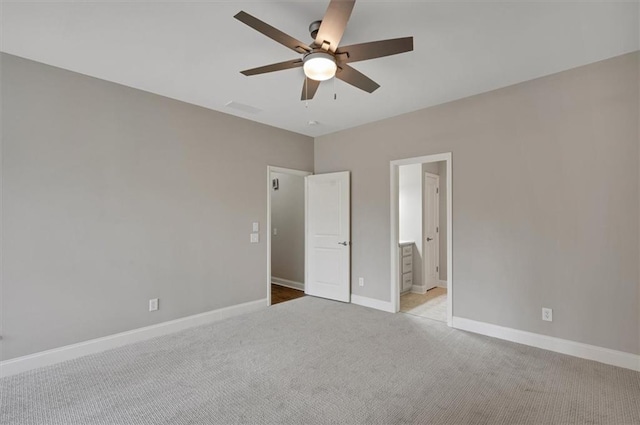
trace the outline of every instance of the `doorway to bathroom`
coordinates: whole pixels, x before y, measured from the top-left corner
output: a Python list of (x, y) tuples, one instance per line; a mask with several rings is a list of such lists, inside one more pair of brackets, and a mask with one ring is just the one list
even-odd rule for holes
[(451, 240), (451, 154), (442, 154), (396, 161), (392, 162), (392, 189), (396, 189), (392, 199), (392, 234), (392, 255), (396, 258), (392, 261), (393, 279), (392, 297), (397, 311), (451, 324), (452, 315)]

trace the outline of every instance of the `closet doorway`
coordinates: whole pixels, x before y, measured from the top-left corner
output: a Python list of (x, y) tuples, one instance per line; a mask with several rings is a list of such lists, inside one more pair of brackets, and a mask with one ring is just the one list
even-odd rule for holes
[(269, 166), (267, 174), (268, 205), (267, 220), (267, 286), (269, 305), (289, 301), (304, 296), (305, 282), (305, 177), (313, 173), (309, 172), (278, 167)]

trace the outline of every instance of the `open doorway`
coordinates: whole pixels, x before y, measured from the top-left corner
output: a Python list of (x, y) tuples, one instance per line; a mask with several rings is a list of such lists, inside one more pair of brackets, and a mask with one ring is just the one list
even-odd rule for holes
[(268, 252), (267, 259), (268, 264), (267, 271), (268, 298), (270, 305), (288, 301), (304, 296), (305, 282), (305, 176), (313, 174), (309, 172), (268, 166), (268, 188), (267, 241)]
[(395, 311), (411, 314), (451, 324), (453, 309), (452, 291), (453, 283), (451, 268), (452, 263), (451, 230), (451, 153), (406, 159), (391, 162), (392, 209), (391, 214), (392, 242), (392, 299)]

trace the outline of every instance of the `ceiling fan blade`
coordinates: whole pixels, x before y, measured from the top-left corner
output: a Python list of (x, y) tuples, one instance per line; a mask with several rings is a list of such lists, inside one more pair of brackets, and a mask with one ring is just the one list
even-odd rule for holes
[(305, 81), (304, 81), (302, 90), (301, 99), (302, 101), (307, 100), (311, 100), (314, 96), (320, 84), (320, 81), (313, 80), (305, 77)]
[(335, 52), (343, 35), (354, 6), (356, 0), (331, 0), (323, 18), (314, 43), (321, 47), (326, 43), (329, 44), (328, 48), (331, 52)]
[(369, 93), (371, 93), (381, 86), (375, 82), (368, 77), (346, 64), (342, 64), (336, 73), (335, 77), (343, 81)]
[(246, 76), (249, 76), (267, 73), (289, 69), (301, 67), (303, 66), (303, 62), (300, 58), (295, 60), (292, 60), (274, 64), (273, 64), (246, 70), (240, 72)]
[(341, 47), (336, 52), (337, 57), (341, 58), (345, 57), (341, 60), (345, 63), (355, 62), (377, 58), (413, 51), (413, 37), (400, 38), (364, 43)]
[(241, 11), (233, 17), (270, 38), (283, 45), (299, 53), (304, 53), (310, 51), (310, 47), (298, 40), (279, 30), (243, 11)]

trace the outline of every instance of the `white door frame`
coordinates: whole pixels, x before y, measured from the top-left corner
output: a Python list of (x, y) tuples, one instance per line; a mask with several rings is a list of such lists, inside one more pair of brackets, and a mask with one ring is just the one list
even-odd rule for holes
[(267, 218), (266, 229), (267, 253), (267, 305), (271, 306), (271, 246), (272, 242), (271, 233), (271, 198), (272, 182), (271, 173), (275, 172), (305, 177), (314, 173), (305, 171), (274, 166), (267, 166)]
[(398, 312), (400, 307), (400, 293), (398, 283), (398, 267), (399, 219), (399, 166), (406, 165), (445, 161), (446, 165), (447, 185), (446, 189), (447, 197), (447, 291), (447, 325), (452, 327), (453, 307), (453, 289), (454, 285), (453, 262), (453, 249), (452, 238), (453, 234), (452, 209), (452, 152), (390, 161), (390, 262), (391, 266), (390, 275), (390, 292), (393, 312)]
[[(421, 177), (422, 181), (422, 196), (423, 200), (422, 205), (423, 210), (422, 223), (422, 245), (423, 249), (422, 262), (422, 287), (427, 287), (426, 276), (426, 266), (427, 262), (426, 253), (426, 200), (427, 202), (426, 193), (426, 185), (425, 187), (426, 175), (436, 179), (438, 189), (439, 188), (440, 176), (429, 172), (423, 172)], [(436, 242), (436, 262), (439, 267), (440, 256), (440, 244), (439, 231)], [(437, 195), (436, 206), (436, 217), (435, 219), (439, 227), (439, 217), (440, 213), (439, 208), (440, 199)], [(436, 271), (437, 280), (439, 285), (439, 268)]]

